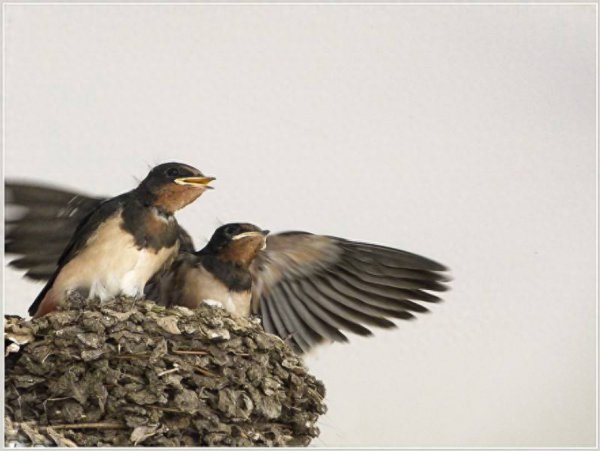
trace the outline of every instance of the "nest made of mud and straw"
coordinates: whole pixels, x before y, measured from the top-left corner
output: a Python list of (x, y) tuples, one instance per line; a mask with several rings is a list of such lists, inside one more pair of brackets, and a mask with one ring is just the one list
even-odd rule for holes
[(28, 445), (95, 446), (249, 446), (306, 445), (320, 433), (315, 423), (320, 414), (325, 413), (323, 384), (308, 373), (300, 358), (280, 338), (264, 333), (257, 320), (234, 318), (221, 309), (205, 306), (195, 310), (180, 307), (166, 308), (147, 301), (120, 299), (107, 303), (87, 302), (83, 309), (81, 299), (70, 299), (62, 310), (38, 319), (28, 321), (15, 317), (6, 318), (6, 336), (21, 344), (17, 358), (8, 356), (5, 385), (6, 397), (6, 440)]

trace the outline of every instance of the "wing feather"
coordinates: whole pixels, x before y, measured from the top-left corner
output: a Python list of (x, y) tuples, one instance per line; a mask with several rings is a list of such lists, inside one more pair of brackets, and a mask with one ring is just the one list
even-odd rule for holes
[(359, 335), (368, 336), (372, 335), (371, 331), (360, 324), (354, 322), (344, 316), (344, 312), (330, 303), (323, 303), (321, 299), (320, 295), (308, 281), (302, 281), (297, 284), (302, 290), (304, 297), (303, 299), (307, 299), (305, 306), (317, 314), (321, 319), (337, 329), (348, 330)]
[(266, 295), (263, 299), (264, 303), (264, 306), (268, 313), (268, 315), (272, 321), (273, 325), (273, 332), (280, 337), (285, 340), (289, 334), (284, 325), (278, 313), (275, 309), (275, 303), (270, 295)]
[(342, 331), (349, 331), (361, 335), (372, 335), (367, 326), (389, 328), (397, 326), (390, 319), (409, 320), (415, 318), (415, 313), (424, 313), (430, 311), (418, 302), (438, 302), (441, 298), (429, 292), (442, 292), (449, 289), (445, 282), (449, 281), (445, 266), (423, 256), (385, 246), (302, 232), (287, 232), (269, 236), (266, 249), (258, 255), (251, 267), (253, 278), (252, 311), (263, 316), (263, 323), (267, 331), (275, 333), (284, 338), (289, 337), (301, 351), (306, 352), (324, 340), (348, 341)]
[(92, 197), (76, 192), (43, 185), (8, 181), (5, 186), (5, 196), (6, 204), (9, 209), (6, 220), (5, 250), (7, 254), (14, 254), (21, 257), (9, 262), (11, 267), (27, 270), (25, 276), (35, 280), (48, 280), (53, 274), (60, 258), (82, 220), (87, 217), (104, 202), (104, 198)]
[(352, 317), (357, 319), (361, 323), (382, 327), (392, 327), (393, 324), (386, 320), (380, 321), (382, 310), (378, 307), (364, 302), (359, 298), (347, 293), (341, 291), (337, 289), (338, 283), (334, 277), (327, 277), (312, 281), (311, 282), (315, 288), (321, 295), (321, 297), (336, 305), (340, 308), (348, 311), (349, 318)]
[(285, 299), (286, 302), (276, 302), (274, 305), (280, 316), (288, 332), (286, 339), (291, 341), (301, 352), (305, 352), (318, 342), (308, 331), (308, 329), (302, 324), (302, 320), (294, 311), (292, 307), (292, 301), (288, 295), (284, 284), (281, 284), (275, 289), (274, 296)]
[(347, 337), (335, 327), (323, 320), (308, 307), (303, 299), (306, 296), (298, 290), (295, 283), (290, 283), (289, 288), (296, 298), (297, 302), (295, 305), (295, 310), (302, 318), (307, 327), (309, 327), (322, 337), (333, 341), (346, 342), (348, 341)]

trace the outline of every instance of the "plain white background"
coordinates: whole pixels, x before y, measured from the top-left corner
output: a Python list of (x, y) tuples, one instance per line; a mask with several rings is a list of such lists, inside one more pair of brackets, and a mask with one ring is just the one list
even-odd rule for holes
[[(366, 340), (353, 337), (351, 344), (322, 348), (307, 363), (327, 385), (329, 412), (320, 423), (322, 434), (315, 446), (592, 446), (595, 442), (595, 28), (595, 5), (178, 5), (61, 5), (7, 5), (5, 9), (5, 177), (51, 182), (94, 194), (115, 195), (132, 188), (154, 163), (182, 160), (218, 177), (216, 189), (179, 214), (180, 221), (193, 235), (199, 247), (221, 222), (249, 221), (275, 231), (297, 229), (390, 245), (426, 255), (451, 266), (454, 280), (444, 303), (432, 307), (432, 313)], [(41, 286), (22, 280), (16, 271), (7, 270), (5, 309), (22, 315)]]

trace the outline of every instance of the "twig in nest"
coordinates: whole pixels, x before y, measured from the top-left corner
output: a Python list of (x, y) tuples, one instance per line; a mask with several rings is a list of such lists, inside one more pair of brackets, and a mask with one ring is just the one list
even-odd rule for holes
[(209, 353), (208, 351), (202, 350), (173, 350), (171, 351), (175, 354), (187, 355), (185, 354), (192, 355), (208, 355)]
[(206, 376), (213, 377), (219, 377), (219, 375), (203, 368), (198, 366), (194, 366), (194, 369), (200, 373)]
[(168, 369), (170, 370), (165, 370), (159, 373), (158, 374), (159, 377), (164, 375), (169, 374), (174, 372), (179, 371), (180, 368), (176, 367), (177, 368)]
[(98, 422), (96, 423), (88, 423), (66, 424), (51, 425), (47, 427), (57, 430), (55, 429), (127, 429), (127, 426), (121, 423), (115, 422)]
[(151, 354), (148, 352), (143, 352), (139, 353), (125, 354), (120, 354), (113, 356), (110, 357), (112, 358), (123, 359), (128, 358), (126, 359), (137, 358), (141, 358), (149, 356)]

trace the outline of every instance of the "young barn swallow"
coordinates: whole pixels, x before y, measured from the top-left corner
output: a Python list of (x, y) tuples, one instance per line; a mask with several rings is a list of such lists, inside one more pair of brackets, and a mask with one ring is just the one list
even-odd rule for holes
[(266, 245), (266, 236), (269, 232), (250, 224), (225, 224), (216, 230), (205, 247), (197, 252), (180, 252), (171, 267), (151, 280), (146, 293), (147, 298), (165, 305), (180, 305), (195, 309), (203, 302), (214, 302), (219, 304), (232, 314), (239, 316), (249, 316), (253, 279), (250, 267), (257, 255)]
[[(147, 284), (146, 296), (162, 304), (195, 307), (206, 301), (219, 303), (234, 315), (245, 316), (253, 314), (260, 316), (266, 331), (287, 340), (298, 352), (306, 352), (324, 341), (349, 341), (342, 331), (350, 331), (360, 335), (372, 335), (367, 326), (391, 328), (396, 326), (389, 318), (412, 319), (415, 312), (428, 312), (427, 308), (417, 302), (439, 302), (440, 298), (428, 292), (447, 290), (446, 267), (425, 257), (389, 247), (303, 232), (287, 232), (270, 235), (252, 224), (227, 224), (217, 229), (208, 243), (201, 251), (194, 252), (191, 244), (180, 252), (172, 265), (159, 273)], [(7, 251), (27, 256), (27, 251), (49, 237), (43, 233), (30, 233), (27, 237), (15, 237), (13, 232), (29, 222), (33, 200), (42, 196), (46, 188), (8, 183), (8, 203), (28, 208), (29, 212), (11, 224), (15, 227), (7, 232)], [(81, 208), (91, 199), (74, 193), (54, 191), (53, 195), (62, 197), (53, 208), (44, 212), (46, 222), (52, 222), (52, 215), (65, 214), (64, 198), (69, 198)], [(44, 278), (43, 266), (27, 264), (14, 260), (8, 264), (33, 271), (36, 278)], [(44, 265), (56, 257), (45, 252)]]
[[(89, 298), (109, 299), (119, 295), (142, 297), (147, 281), (162, 268), (169, 265), (179, 252), (181, 231), (173, 215), (177, 211), (195, 200), (208, 188), (208, 183), (215, 178), (204, 176), (198, 169), (179, 163), (167, 163), (154, 167), (137, 188), (116, 197), (96, 203), (88, 210), (84, 209), (80, 213), (81, 219), (76, 223), (69, 218), (66, 223), (76, 226), (74, 230), (61, 229), (60, 233), (70, 237), (58, 259), (52, 258), (56, 263), (49, 265), (52, 270), (47, 283), (28, 310), (31, 316), (38, 317), (54, 310), (69, 292), (77, 291)], [(19, 244), (14, 236), (7, 236), (6, 249), (19, 248)], [(60, 249), (62, 243), (46, 233), (39, 239), (51, 241)], [(29, 257), (45, 252), (29, 247)], [(17, 227), (14, 231), (16, 235), (24, 232)], [(39, 214), (34, 208), (29, 214)]]
[(440, 298), (424, 291), (445, 291), (447, 278), (443, 274), (445, 267), (427, 258), (392, 248), (302, 232), (287, 232), (271, 235), (252, 224), (226, 224), (217, 229), (206, 246), (196, 253), (181, 252), (167, 272), (158, 276), (149, 285), (148, 298), (167, 305), (182, 305), (193, 309), (204, 302), (217, 303), (234, 315), (241, 316), (259, 315), (266, 331), (287, 340), (297, 352), (307, 352), (317, 345), (326, 341), (348, 341), (342, 330), (348, 330), (363, 336), (373, 334), (365, 325), (392, 329), (396, 325), (387, 318), (412, 319), (414, 312), (428, 312), (427, 308), (413, 301), (438, 302)]

